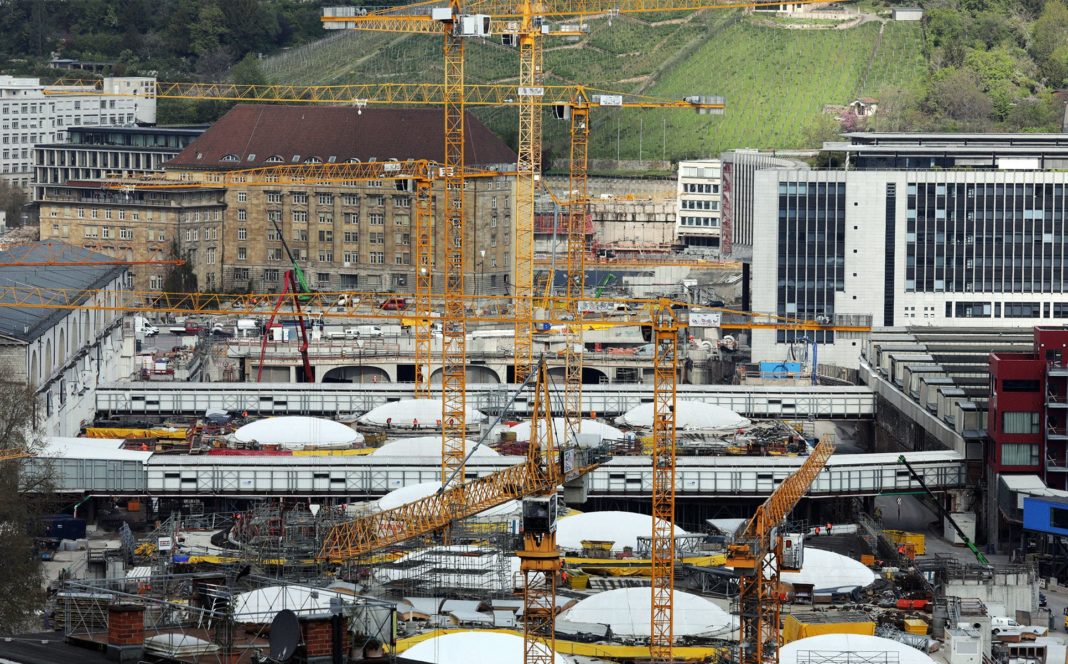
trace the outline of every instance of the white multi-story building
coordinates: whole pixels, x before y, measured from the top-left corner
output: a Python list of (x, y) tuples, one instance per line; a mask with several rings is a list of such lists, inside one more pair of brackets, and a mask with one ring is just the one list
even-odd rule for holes
[(43, 86), (39, 79), (0, 76), (0, 178), (16, 186), (28, 187), (33, 179), (34, 145), (66, 142), (68, 128), (79, 126), (132, 126), (136, 124), (154, 124), (156, 120), (156, 100), (154, 96), (154, 78), (104, 78), (100, 92), (81, 86)]
[(677, 182), (677, 211), (676, 234), (678, 243), (688, 247), (703, 247), (718, 253), (720, 245), (721, 213), (721, 162), (717, 159), (679, 162)]

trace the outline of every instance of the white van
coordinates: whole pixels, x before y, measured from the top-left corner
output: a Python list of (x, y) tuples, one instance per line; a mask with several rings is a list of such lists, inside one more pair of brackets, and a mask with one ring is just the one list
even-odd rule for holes
[(382, 327), (375, 325), (361, 325), (356, 327), (346, 328), (343, 335), (346, 339), (369, 338), (381, 338), (383, 335)]
[(996, 635), (1002, 632), (1009, 632), (1030, 633), (1039, 636), (1045, 636), (1048, 632), (1048, 628), (1044, 628), (1039, 626), (1023, 625), (1019, 623), (1015, 620), (1004, 616), (991, 616), (991, 632)]

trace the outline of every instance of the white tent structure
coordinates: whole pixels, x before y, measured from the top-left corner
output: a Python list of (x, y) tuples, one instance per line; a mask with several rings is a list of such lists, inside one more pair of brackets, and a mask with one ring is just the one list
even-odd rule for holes
[[(376, 501), (376, 506), (383, 511), (396, 508), (432, 495), (440, 489), (442, 482), (432, 481), (401, 487), (387, 494)], [(502, 518), (518, 514), (520, 507), (520, 502), (512, 500), (479, 513), (479, 517), (491, 517)]]
[(250, 443), (255, 442), (261, 445), (275, 445), (287, 450), (301, 450), (307, 448), (330, 449), (343, 449), (364, 443), (364, 436), (348, 426), (328, 419), (299, 416), (283, 416), (262, 419), (243, 426), (232, 434), (232, 440), (242, 443)]
[[(690, 400), (677, 400), (676, 405), (676, 428), (681, 429), (730, 433), (738, 429), (747, 427), (751, 424), (750, 420), (727, 408), (713, 404)], [(638, 428), (652, 428), (654, 403), (646, 403), (634, 407), (615, 420), (617, 424)]]
[[(439, 434), (430, 436), (419, 436), (407, 438), (399, 438), (389, 442), (372, 452), (371, 456), (418, 457), (433, 457), (437, 459), (436, 463), (440, 463), (442, 448), (442, 438)], [(475, 446), (475, 442), (468, 439), (465, 442), (465, 454), (469, 452), (474, 448), (474, 456), (487, 457), (500, 456), (497, 452), (487, 445)]]
[[(384, 404), (375, 408), (358, 418), (359, 423), (373, 426), (384, 427), (388, 424), (394, 427), (410, 429), (440, 428), (439, 422), (442, 416), (442, 407), (440, 399), (405, 399), (398, 401)], [(486, 420), (486, 416), (471, 406), (466, 406), (465, 424), (470, 425), (477, 424)]]
[[(620, 441), (624, 440), (624, 432), (610, 425), (594, 420), (582, 419), (580, 434), (598, 434), (604, 441)], [(528, 420), (509, 427), (504, 427), (501, 431), (515, 433), (517, 442), (526, 442), (530, 440), (531, 430), (531, 424)], [(564, 418), (553, 418), (554, 441), (563, 440), (566, 429)]]
[[(419, 643), (402, 653), (404, 659), (433, 664), (472, 664), (491, 661), (495, 664), (522, 664), (524, 660), (524, 641), (522, 636), (512, 634), (484, 631), (450, 633), (435, 637)], [(570, 664), (570, 659), (555, 652), (553, 664)]]
[[(651, 537), (653, 521), (651, 516), (642, 514), (618, 511), (603, 511), (577, 514), (561, 518), (557, 525), (557, 542), (560, 549), (581, 550), (583, 540), (614, 541), (613, 550), (621, 551), (626, 547), (636, 547), (638, 537)], [(685, 535), (687, 532), (675, 525), (675, 535)]]
[(797, 572), (781, 572), (781, 580), (787, 583), (812, 584), (816, 590), (865, 587), (873, 583), (876, 577), (874, 572), (859, 562), (846, 556), (812, 547), (806, 546), (801, 570)]
[(269, 624), (278, 612), (288, 608), (298, 614), (312, 614), (330, 611), (330, 599), (341, 596), (337, 593), (324, 588), (290, 585), (288, 586), (270, 586), (238, 594), (233, 598), (234, 620), (238, 622), (261, 624)]
[[(605, 624), (609, 625), (614, 635), (621, 636), (649, 637), (650, 631), (651, 592), (648, 586), (616, 589), (598, 593), (580, 601), (562, 614), (561, 618), (574, 622)], [(707, 599), (688, 593), (675, 590), (674, 595), (673, 628), (676, 637), (684, 636), (726, 634), (732, 628), (732, 619), (729, 613)]]
[[(823, 660), (838, 662), (838, 658), (831, 659), (835, 653), (850, 654), (850, 661), (862, 662), (867, 660), (874, 663), (892, 661), (898, 664), (934, 664), (934, 660), (924, 652), (893, 640), (869, 635), (847, 634), (823, 634), (802, 639), (783, 645), (779, 650), (779, 664), (808, 664), (810, 660), (809, 653), (818, 652)], [(846, 661), (843, 656), (840, 661)]]

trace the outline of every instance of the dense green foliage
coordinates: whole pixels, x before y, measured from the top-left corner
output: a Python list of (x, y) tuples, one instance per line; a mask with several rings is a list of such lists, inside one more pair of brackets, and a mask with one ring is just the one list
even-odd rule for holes
[[(923, 24), (890, 21), (888, 0), (859, 0), (867, 22), (847, 29), (796, 29), (803, 18), (776, 19), (730, 11), (630, 16), (591, 20), (587, 37), (547, 40), (544, 60), (547, 83), (580, 83), (607, 90), (648, 93), (669, 97), (713, 93), (726, 97), (729, 111), (721, 118), (676, 111), (595, 111), (592, 154), (596, 157), (631, 159), (675, 159), (712, 154), (732, 147), (811, 148), (842, 130), (865, 125), (836, 120), (833, 110), (865, 95), (878, 100), (879, 112), (865, 126), (882, 130), (1058, 131), (1065, 104), (1055, 92), (1068, 84), (1068, 0), (928, 0)], [(374, 33), (323, 33), (317, 14), (324, 1), (274, 0), (0, 0), (0, 24), (15, 27), (0, 44), (5, 72), (38, 68), (51, 56), (117, 60), (117, 73), (156, 73), (161, 79), (180, 80), (193, 76), (237, 81), (318, 84), (441, 81), (441, 40), (422, 36)], [(493, 39), (468, 42), (466, 77), (473, 82), (515, 82), (518, 71), (516, 50)], [(162, 121), (203, 122), (219, 116), (226, 104), (162, 103)], [(479, 110), (486, 122), (514, 144), (516, 120), (514, 108)], [(566, 150), (565, 125), (547, 119), (545, 133), (549, 158)]]
[(53, 55), (66, 58), (117, 62), (116, 74), (156, 71), (160, 77), (174, 80), (196, 74), (215, 79), (248, 54), (273, 53), (284, 47), (321, 38), (320, 9), (323, 2), (302, 2), (298, 0), (14, 0), (0, 3), (0, 25), (4, 25), (0, 48), (0, 66), (7, 72), (29, 73), (42, 70)]

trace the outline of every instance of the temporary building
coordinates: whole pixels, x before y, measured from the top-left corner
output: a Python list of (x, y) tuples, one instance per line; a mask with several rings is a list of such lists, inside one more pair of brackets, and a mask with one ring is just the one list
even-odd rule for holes
[[(624, 433), (615, 427), (595, 420), (583, 419), (581, 422), (580, 433), (598, 435), (602, 440), (611, 441), (620, 441), (624, 439)], [(530, 440), (531, 430), (530, 420), (502, 429), (505, 432), (514, 432), (517, 442), (526, 442)], [(554, 442), (563, 439), (566, 431), (565, 418), (553, 418)]]
[[(396, 508), (432, 495), (440, 489), (442, 482), (433, 481), (404, 486), (393, 491), (380, 498), (376, 503), (377, 507), (382, 511)], [(482, 512), (477, 516), (486, 517), (507, 517), (519, 512), (519, 502), (512, 500)]]
[(811, 653), (818, 652), (822, 661), (837, 661), (836, 653), (848, 654), (850, 661), (893, 662), (897, 664), (933, 664), (934, 660), (922, 651), (892, 640), (875, 636), (845, 633), (819, 635), (801, 639), (784, 645), (779, 650), (779, 664), (807, 664), (811, 661)]
[[(405, 399), (399, 401), (387, 403), (375, 408), (358, 418), (359, 423), (372, 426), (384, 427), (391, 425), (400, 428), (439, 428), (442, 415), (442, 405), (440, 399)], [(466, 406), (465, 424), (472, 425), (485, 421), (486, 416), (472, 406)]]
[(801, 570), (797, 572), (783, 572), (780, 577), (783, 582), (794, 584), (810, 584), (816, 590), (862, 587), (870, 585), (876, 578), (874, 572), (858, 561), (836, 553), (806, 546)]
[[(485, 631), (451, 632), (419, 643), (402, 653), (402, 657), (407, 660), (432, 664), (470, 664), (488, 661), (487, 656), (496, 664), (522, 664), (524, 660), (524, 641), (522, 636), (506, 633)], [(562, 655), (554, 653), (554, 664), (569, 664), (570, 660)]]
[[(436, 457), (440, 461), (442, 453), (442, 437), (437, 435), (406, 438), (400, 438), (387, 443), (373, 452), (371, 456), (418, 457)], [(474, 456), (499, 456), (497, 452), (487, 445), (475, 446), (475, 441), (465, 440), (465, 454), (474, 449)]]
[[(578, 550), (582, 548), (582, 540), (614, 542), (612, 550), (621, 551), (626, 547), (636, 547), (638, 537), (651, 537), (653, 521), (651, 516), (642, 514), (618, 511), (603, 511), (577, 514), (561, 518), (557, 526), (557, 545), (564, 549)], [(685, 535), (687, 531), (675, 526), (674, 531), (676, 535)]]
[[(593, 595), (580, 601), (561, 615), (563, 619), (574, 622), (608, 624), (615, 636), (627, 636), (648, 637), (650, 633), (651, 593), (649, 587), (631, 587), (611, 590)], [(709, 600), (692, 594), (675, 590), (674, 594), (673, 629), (675, 637), (723, 635), (731, 629), (732, 619), (729, 613)]]
[(261, 445), (274, 446), (290, 450), (301, 450), (306, 448), (333, 449), (348, 448), (362, 443), (364, 439), (362, 435), (344, 424), (326, 419), (301, 416), (285, 416), (262, 419), (248, 424), (240, 428), (232, 434), (233, 441), (246, 444), (255, 442)]
[[(750, 426), (750, 420), (727, 408), (713, 404), (689, 400), (677, 400), (675, 410), (676, 428), (693, 430), (727, 432)], [(654, 403), (646, 403), (634, 407), (615, 420), (617, 424), (638, 428), (651, 428), (653, 424)]]

